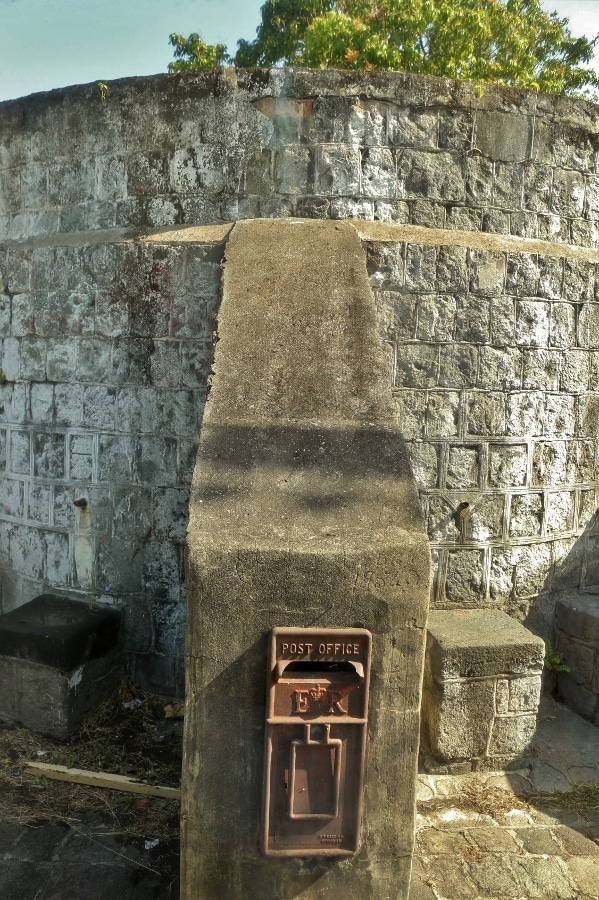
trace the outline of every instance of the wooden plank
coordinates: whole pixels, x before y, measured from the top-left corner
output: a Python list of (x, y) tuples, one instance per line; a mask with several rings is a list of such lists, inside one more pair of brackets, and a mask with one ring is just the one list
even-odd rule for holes
[(88, 785), (121, 791), (165, 798), (180, 800), (180, 790), (176, 788), (151, 785), (122, 775), (71, 768), (63, 766), (36, 762), (31, 762), (24, 765), (22, 773), (34, 776), (43, 776), (50, 779)]

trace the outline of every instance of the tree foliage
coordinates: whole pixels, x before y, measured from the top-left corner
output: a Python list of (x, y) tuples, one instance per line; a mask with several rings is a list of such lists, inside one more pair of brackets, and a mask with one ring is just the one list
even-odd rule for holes
[[(239, 66), (270, 66), (282, 64), (307, 67), (392, 70), (508, 85), (557, 93), (579, 94), (599, 86), (599, 78), (586, 64), (592, 59), (595, 41), (571, 36), (567, 20), (543, 11), (538, 0), (266, 0), (261, 9), (261, 20), (255, 41), (238, 40), (238, 50), (232, 62)], [(202, 57), (189, 57), (180, 67), (203, 68), (202, 59), (227, 55), (222, 45), (212, 48), (194, 35), (199, 40)], [(177, 45), (175, 55), (188, 53), (183, 43)]]
[(175, 48), (173, 54), (176, 61), (168, 64), (168, 72), (191, 72), (218, 67), (231, 62), (226, 46), (222, 44), (210, 45), (206, 43), (198, 33), (191, 33), (188, 38), (173, 32), (169, 38), (169, 43)]

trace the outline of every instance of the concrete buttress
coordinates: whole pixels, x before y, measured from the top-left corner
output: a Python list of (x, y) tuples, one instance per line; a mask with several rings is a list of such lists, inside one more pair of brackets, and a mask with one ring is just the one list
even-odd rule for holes
[[(351, 225), (339, 221), (249, 220), (235, 224), (226, 248), (223, 291), (211, 389), (202, 426), (191, 495), (187, 563), (186, 715), (182, 799), (182, 896), (187, 900), (300, 897), (304, 900), (396, 900), (407, 897), (411, 864), (420, 698), (430, 577), (430, 554), (391, 390), (390, 365), (377, 334), (375, 311), (360, 240)], [(264, 743), (265, 689), (268, 637), (273, 627), (366, 628), (373, 634), (369, 719), (360, 849), (349, 857), (264, 858), (259, 849)]]

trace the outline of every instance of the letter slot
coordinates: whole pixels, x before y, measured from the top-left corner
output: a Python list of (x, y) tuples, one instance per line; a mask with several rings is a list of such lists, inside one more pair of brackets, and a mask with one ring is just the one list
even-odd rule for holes
[(270, 653), (267, 674), (267, 697), (262, 850), (268, 856), (347, 856), (356, 852), (359, 846), (363, 790), (371, 648), (371, 633), (363, 629), (304, 629), (276, 628), (271, 632)]

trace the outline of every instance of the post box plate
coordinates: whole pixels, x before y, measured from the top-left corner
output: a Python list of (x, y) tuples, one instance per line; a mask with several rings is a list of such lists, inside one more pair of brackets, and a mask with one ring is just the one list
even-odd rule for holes
[(372, 635), (364, 629), (302, 629), (276, 628), (272, 630), (267, 675), (267, 699), (264, 785), (263, 852), (269, 856), (345, 856), (356, 852), (359, 844), (363, 788)]

